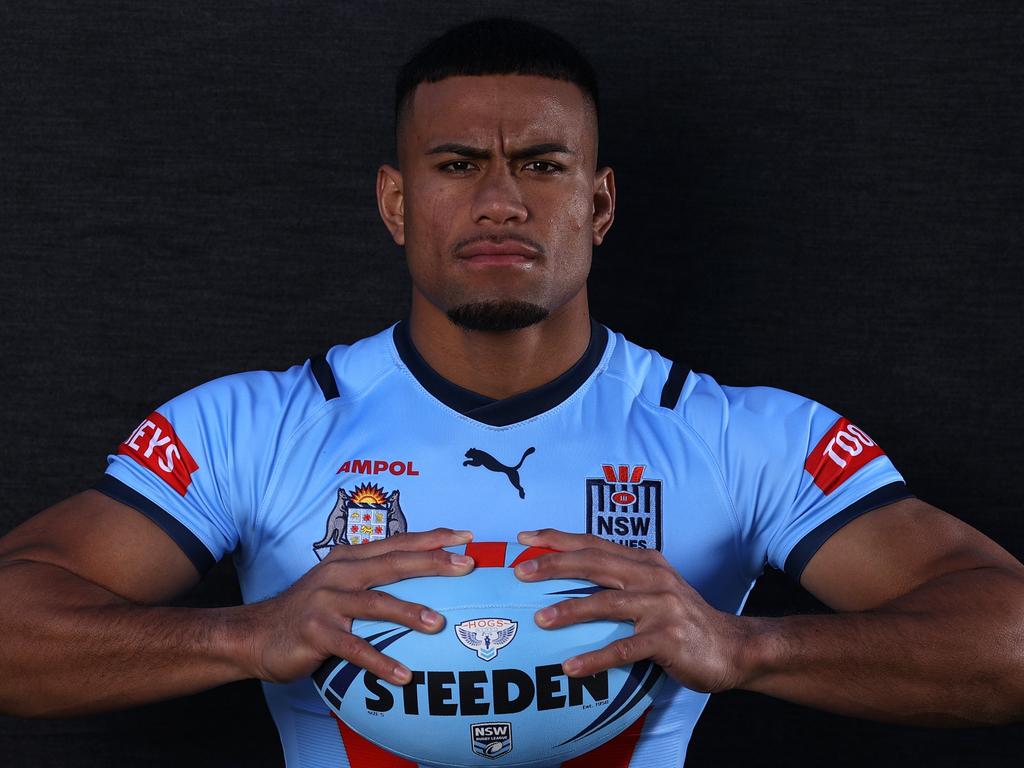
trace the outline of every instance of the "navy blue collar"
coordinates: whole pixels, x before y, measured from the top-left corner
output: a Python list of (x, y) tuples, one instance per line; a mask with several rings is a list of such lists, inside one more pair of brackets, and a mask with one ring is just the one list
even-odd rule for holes
[(504, 399), (494, 399), (463, 388), (447, 380), (429, 366), (413, 345), (407, 321), (401, 321), (394, 328), (393, 339), (400, 358), (420, 384), (434, 397), (449, 407), (473, 419), (492, 426), (505, 426), (531, 418), (556, 406), (572, 395), (591, 375), (602, 358), (608, 343), (608, 335), (605, 328), (591, 318), (591, 338), (585, 353), (573, 366), (555, 379), (534, 389)]

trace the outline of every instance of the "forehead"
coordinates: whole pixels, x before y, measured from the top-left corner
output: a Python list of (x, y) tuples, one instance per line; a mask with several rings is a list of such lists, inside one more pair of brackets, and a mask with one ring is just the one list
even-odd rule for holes
[(406, 118), (403, 143), (410, 141), (417, 145), (440, 143), (457, 139), (469, 142), (492, 142), (496, 132), (507, 141), (561, 140), (571, 146), (581, 148), (595, 139), (594, 109), (578, 86), (570, 82), (532, 75), (453, 76), (433, 83), (422, 83), (415, 89)]

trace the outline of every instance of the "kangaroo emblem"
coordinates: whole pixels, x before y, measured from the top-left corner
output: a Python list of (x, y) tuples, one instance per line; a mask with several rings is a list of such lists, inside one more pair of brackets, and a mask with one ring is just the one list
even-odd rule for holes
[(352, 492), (339, 488), (336, 502), (327, 520), (325, 535), (321, 540), (313, 544), (313, 549), (319, 559), (323, 559), (335, 545), (353, 545), (387, 538), (407, 531), (407, 522), (399, 502), (399, 491), (395, 490), (388, 494), (377, 486), (362, 484)]
[(525, 491), (520, 483), (519, 472), (527, 456), (535, 452), (535, 447), (529, 447), (523, 454), (518, 464), (513, 467), (506, 466), (485, 451), (474, 448), (467, 450), (465, 454), (467, 460), (463, 462), (463, 466), (482, 466), (490, 471), (503, 473), (518, 492), (520, 499), (525, 499)]

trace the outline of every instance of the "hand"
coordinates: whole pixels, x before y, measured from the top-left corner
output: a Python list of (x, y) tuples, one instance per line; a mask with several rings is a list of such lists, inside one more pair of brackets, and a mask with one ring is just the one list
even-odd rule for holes
[(579, 677), (650, 658), (688, 689), (704, 692), (716, 692), (736, 687), (742, 679), (742, 660), (747, 632), (741, 618), (714, 609), (673, 569), (658, 551), (623, 547), (591, 535), (565, 533), (552, 529), (518, 534), (522, 544), (559, 550), (524, 562), (516, 567), (516, 577), (528, 582), (556, 578), (582, 578), (609, 588), (586, 598), (567, 599), (538, 611), (534, 618), (540, 627), (550, 629), (597, 619), (629, 620), (635, 623), (634, 635), (614, 641), (603, 648), (565, 660), (562, 668), (567, 675)]
[(402, 534), (375, 542), (351, 546), (335, 545), (330, 554), (279, 596), (253, 605), (248, 608), (249, 650), (254, 677), (271, 682), (288, 682), (310, 675), (330, 656), (341, 657), (398, 686), (409, 682), (412, 674), (405, 666), (375, 650), (368, 642), (350, 633), (353, 618), (388, 620), (425, 633), (435, 633), (444, 627), (444, 618), (424, 605), (403, 601), (371, 588), (418, 576), (461, 576), (473, 569), (472, 558), (452, 554), (439, 548), (470, 542), (470, 532), (439, 528), (427, 532)]

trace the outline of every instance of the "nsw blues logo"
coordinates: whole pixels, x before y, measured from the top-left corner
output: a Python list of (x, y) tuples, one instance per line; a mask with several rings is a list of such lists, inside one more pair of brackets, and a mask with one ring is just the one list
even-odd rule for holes
[(490, 661), (496, 657), (499, 650), (510, 644), (516, 635), (518, 623), (504, 618), (479, 618), (467, 620), (454, 626), (456, 636), (461, 644), (470, 650), (475, 651), (481, 660)]
[(660, 550), (662, 546), (662, 480), (645, 479), (646, 466), (641, 466), (602, 464), (603, 478), (586, 478), (586, 501), (587, 507), (586, 532), (624, 546)]
[(399, 490), (388, 493), (378, 485), (365, 483), (359, 485), (350, 492), (339, 488), (336, 502), (328, 517), (325, 534), (321, 540), (313, 544), (314, 553), (322, 561), (336, 544), (355, 545), (379, 540), (407, 531), (407, 522), (399, 502)]

